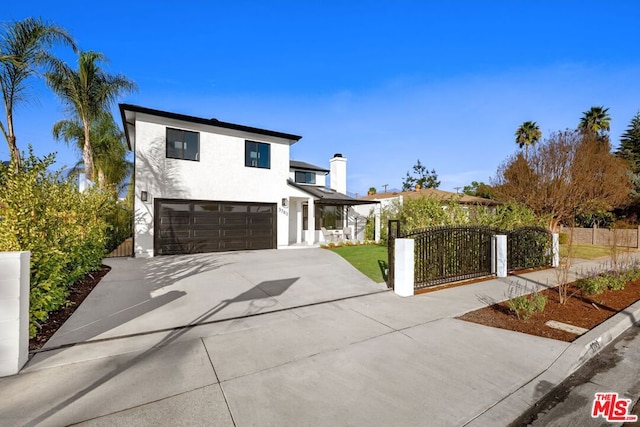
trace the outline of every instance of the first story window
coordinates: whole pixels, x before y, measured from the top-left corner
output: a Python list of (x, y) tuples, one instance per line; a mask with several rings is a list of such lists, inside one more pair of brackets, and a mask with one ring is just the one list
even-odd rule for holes
[[(345, 220), (346, 218), (344, 206), (326, 205), (315, 205), (315, 230), (319, 230), (323, 227), (330, 230), (342, 230), (345, 226)], [(308, 205), (303, 205), (303, 230), (308, 230)]]
[(250, 167), (265, 168), (270, 169), (270, 144), (251, 141), (246, 140), (245, 143), (245, 166)]
[(316, 182), (316, 174), (313, 172), (309, 172), (295, 171), (295, 183), (315, 184)]
[(199, 133), (189, 131), (170, 128), (167, 128), (166, 133), (166, 157), (169, 158), (199, 161)]

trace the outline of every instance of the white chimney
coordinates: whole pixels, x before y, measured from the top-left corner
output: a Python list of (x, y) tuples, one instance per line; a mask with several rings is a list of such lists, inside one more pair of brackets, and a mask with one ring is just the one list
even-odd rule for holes
[(343, 157), (341, 153), (336, 153), (332, 159), (330, 159), (330, 188), (340, 193), (347, 194), (347, 159)]

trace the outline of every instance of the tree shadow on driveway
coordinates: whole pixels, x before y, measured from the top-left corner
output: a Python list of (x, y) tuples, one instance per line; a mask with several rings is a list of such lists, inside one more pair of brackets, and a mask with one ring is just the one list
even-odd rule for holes
[[(44, 422), (50, 417), (114, 378), (124, 373), (130, 368), (148, 358), (162, 348), (175, 342), (193, 326), (205, 324), (217, 313), (223, 310), (232, 304), (236, 303), (276, 297), (286, 292), (299, 278), (292, 278), (270, 281), (265, 281), (238, 295), (233, 298), (221, 301), (215, 306), (195, 318), (187, 325), (173, 330), (159, 342), (147, 350), (123, 364), (116, 367), (108, 373), (93, 381), (85, 387), (79, 390), (52, 408), (35, 417), (24, 425), (27, 426), (35, 426)], [(52, 395), (58, 394), (60, 390), (56, 383), (42, 384), (42, 387), (50, 387)], [(120, 408), (124, 410), (129, 408)], [(85, 420), (76, 420), (80, 422)]]

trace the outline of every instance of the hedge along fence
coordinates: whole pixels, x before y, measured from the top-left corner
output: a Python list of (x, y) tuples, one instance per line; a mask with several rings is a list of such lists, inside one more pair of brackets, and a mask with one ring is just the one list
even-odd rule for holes
[[(489, 207), (481, 205), (461, 205), (456, 198), (445, 201), (433, 198), (422, 197), (420, 198), (406, 198), (402, 204), (395, 203), (383, 209), (381, 213), (381, 224), (386, 225), (390, 219), (397, 219), (401, 221), (404, 230), (412, 230), (443, 226), (456, 226), (475, 225), (509, 229), (522, 226), (546, 226), (549, 222), (548, 218), (536, 216), (532, 210), (523, 205), (515, 203), (507, 203), (493, 207)], [(367, 239), (373, 240), (373, 215), (369, 216), (365, 231)], [(387, 226), (382, 226), (381, 231), (381, 243), (387, 243)]]
[(30, 338), (35, 335), (40, 324), (46, 320), (49, 314), (66, 303), (70, 286), (89, 272), (99, 268), (104, 255), (108, 225), (105, 218), (115, 208), (115, 201), (112, 196), (97, 189), (93, 189), (81, 194), (72, 181), (62, 179), (60, 173), (53, 173), (46, 170), (53, 164), (54, 156), (48, 156), (41, 160), (31, 154), (25, 159), (21, 170), (16, 174), (7, 166), (0, 165), (0, 251), (31, 251), (30, 319), (29, 326)]

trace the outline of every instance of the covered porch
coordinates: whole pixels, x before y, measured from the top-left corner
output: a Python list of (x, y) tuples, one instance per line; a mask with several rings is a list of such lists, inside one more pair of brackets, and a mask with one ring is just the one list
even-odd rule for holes
[(363, 204), (371, 204), (371, 202), (358, 200), (328, 188), (294, 183), (290, 181), (289, 183), (293, 191), (289, 198), (289, 245), (296, 245), (305, 244), (309, 245), (343, 241), (364, 241), (367, 218), (354, 210), (353, 206)]

